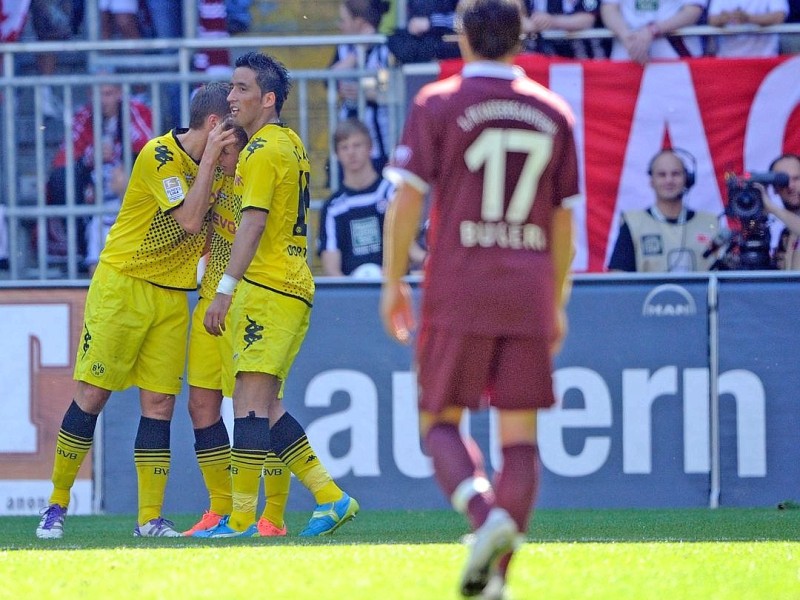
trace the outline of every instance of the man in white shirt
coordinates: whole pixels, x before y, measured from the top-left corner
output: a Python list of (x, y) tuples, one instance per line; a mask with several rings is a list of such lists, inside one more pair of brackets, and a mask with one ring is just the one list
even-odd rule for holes
[(602, 0), (600, 10), (601, 17), (605, 26), (615, 34), (615, 38), (610, 59), (619, 60), (633, 60), (643, 65), (653, 58), (677, 58), (702, 55), (702, 49), (700, 39), (696, 37), (664, 37), (678, 29), (697, 24), (706, 6), (706, 0)]

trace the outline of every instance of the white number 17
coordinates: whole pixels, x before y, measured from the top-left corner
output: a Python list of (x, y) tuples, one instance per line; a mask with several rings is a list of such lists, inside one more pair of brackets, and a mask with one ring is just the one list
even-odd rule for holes
[[(534, 202), (540, 178), (552, 155), (553, 140), (551, 136), (536, 131), (490, 128), (483, 131), (464, 153), (465, 161), (470, 171), (475, 172), (484, 166), (483, 195), (481, 214), (482, 220), (488, 222), (503, 220), (512, 224), (521, 224), (528, 218)], [(504, 217), (503, 210), (505, 191), (506, 156), (509, 151), (528, 154)]]

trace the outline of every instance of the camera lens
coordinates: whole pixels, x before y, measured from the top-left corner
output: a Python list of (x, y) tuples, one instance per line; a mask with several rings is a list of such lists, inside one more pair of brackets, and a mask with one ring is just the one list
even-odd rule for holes
[(762, 202), (760, 192), (751, 185), (747, 185), (730, 195), (730, 202), (735, 216), (741, 219), (749, 219), (760, 215), (762, 211)]

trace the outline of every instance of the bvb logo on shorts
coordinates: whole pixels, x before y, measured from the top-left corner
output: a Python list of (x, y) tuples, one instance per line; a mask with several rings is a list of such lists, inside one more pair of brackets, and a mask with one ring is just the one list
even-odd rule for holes
[(106, 368), (104, 364), (100, 362), (94, 362), (91, 367), (91, 372), (93, 376), (98, 377), (103, 377), (106, 372)]

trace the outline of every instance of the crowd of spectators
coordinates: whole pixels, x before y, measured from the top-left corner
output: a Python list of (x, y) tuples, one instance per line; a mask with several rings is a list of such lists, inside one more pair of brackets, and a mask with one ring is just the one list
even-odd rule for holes
[[(800, 36), (784, 35), (788, 44), (776, 34), (746, 33), (703, 38), (671, 36), (672, 31), (701, 23), (723, 28), (742, 25), (767, 26), (800, 19), (800, 0), (591, 0), (520, 0), (523, 17), (523, 50), (550, 56), (584, 59), (607, 58), (647, 63), (651, 59), (697, 56), (744, 57), (774, 56)], [(338, 27), (344, 35), (386, 33), (388, 43), (367, 46), (363, 59), (363, 69), (379, 72), (395, 64), (423, 62), (459, 57), (455, 11), (457, 0), (341, 0)], [(98, 0), (100, 35), (103, 39), (176, 38), (184, 36), (183, 0)], [(11, 3), (0, 0), (0, 42), (17, 40), (28, 18), (38, 40), (66, 40), (84, 31), (85, 0), (23, 0)], [(338, 80), (339, 121), (360, 119), (369, 131), (372, 165), (379, 174), (391, 151), (388, 107), (380, 98), (380, 81), (374, 77)], [(112, 120), (103, 120), (103, 174), (95, 174), (93, 160), (84, 153), (94, 151), (91, 145), (77, 152), (74, 174), (76, 202), (93, 202), (96, 190), (112, 206), (121, 177), (121, 138), (111, 130), (118, 128), (119, 105)], [(252, 0), (198, 0), (198, 36), (212, 40), (250, 30)], [(230, 69), (231, 53), (224, 49), (198, 50), (193, 57), (193, 67), (215, 78), (226, 78)], [(62, 205), (67, 194), (63, 144), (49, 176), (47, 202)], [(163, 127), (180, 125), (180, 96), (178, 84), (164, 84)], [(360, 67), (358, 49), (353, 45), (339, 45), (329, 66), (333, 70), (353, 70)], [(78, 235), (79, 249), (88, 267), (92, 261), (90, 230), (102, 235), (109, 225), (107, 216), (101, 227), (82, 222)], [(48, 224), (48, 252), (52, 255), (64, 254), (66, 240), (63, 220), (53, 218)], [(41, 113), (47, 118), (61, 118), (64, 109), (57, 93), (46, 85), (40, 91)], [(560, 39), (546, 32), (571, 32), (604, 27), (613, 32), (613, 39), (602, 38)], [(92, 114), (83, 106), (74, 117), (73, 140), (90, 138)], [(129, 102), (134, 127), (153, 128), (148, 107), (134, 99)], [(46, 76), (57, 72), (57, 54), (44, 52), (36, 59), (36, 71)], [(115, 86), (103, 86), (104, 98)], [(397, 10), (400, 2), (405, 2), (404, 11)], [(398, 22), (399, 11), (406, 19)]]
[[(90, 89), (78, 90), (76, 98), (88, 97), (72, 116), (71, 136), (74, 162), (67, 166), (66, 139), (58, 148), (48, 174), (44, 200), (51, 205), (64, 205), (70, 195), (76, 204), (103, 204), (104, 212), (95, 216), (76, 218), (76, 244), (80, 262), (79, 268), (91, 274), (121, 202), (130, 165), (124, 164), (123, 123), (129, 121), (130, 152), (134, 159), (144, 143), (154, 135), (150, 98), (133, 96), (126, 100), (130, 116), (123, 118), (123, 91), (120, 85), (103, 84), (99, 87), (101, 143), (99, 166), (95, 155), (94, 126), (95, 118)], [(84, 0), (20, 0), (9, 2), (0, 0), (0, 43), (21, 40), (27, 25), (37, 41), (61, 41), (87, 38)], [(97, 0), (99, 39), (179, 38), (183, 36), (183, 0)], [(251, 24), (250, 10), (251, 0), (198, 0), (197, 37), (213, 39), (247, 31)], [(199, 50), (193, 54), (193, 69), (208, 73), (211, 78), (224, 79), (230, 75), (231, 56), (227, 49)], [(53, 265), (62, 262), (68, 253), (67, 219), (50, 217), (47, 221), (45, 232), (48, 259)], [(64, 117), (64, 106), (58, 91), (49, 86), (38, 86), (39, 104), (42, 116), (51, 124)], [(180, 93), (178, 84), (166, 84), (163, 90), (162, 127), (169, 128), (180, 124)], [(58, 53), (49, 52), (36, 55), (34, 68), (39, 75), (56, 75), (58, 65)], [(8, 246), (4, 218), (0, 224), (0, 268), (7, 268)], [(113, 72), (114, 66), (93, 69), (97, 72)], [(33, 244), (38, 237), (33, 229)], [(104, 60), (114, 62), (107, 55)]]

